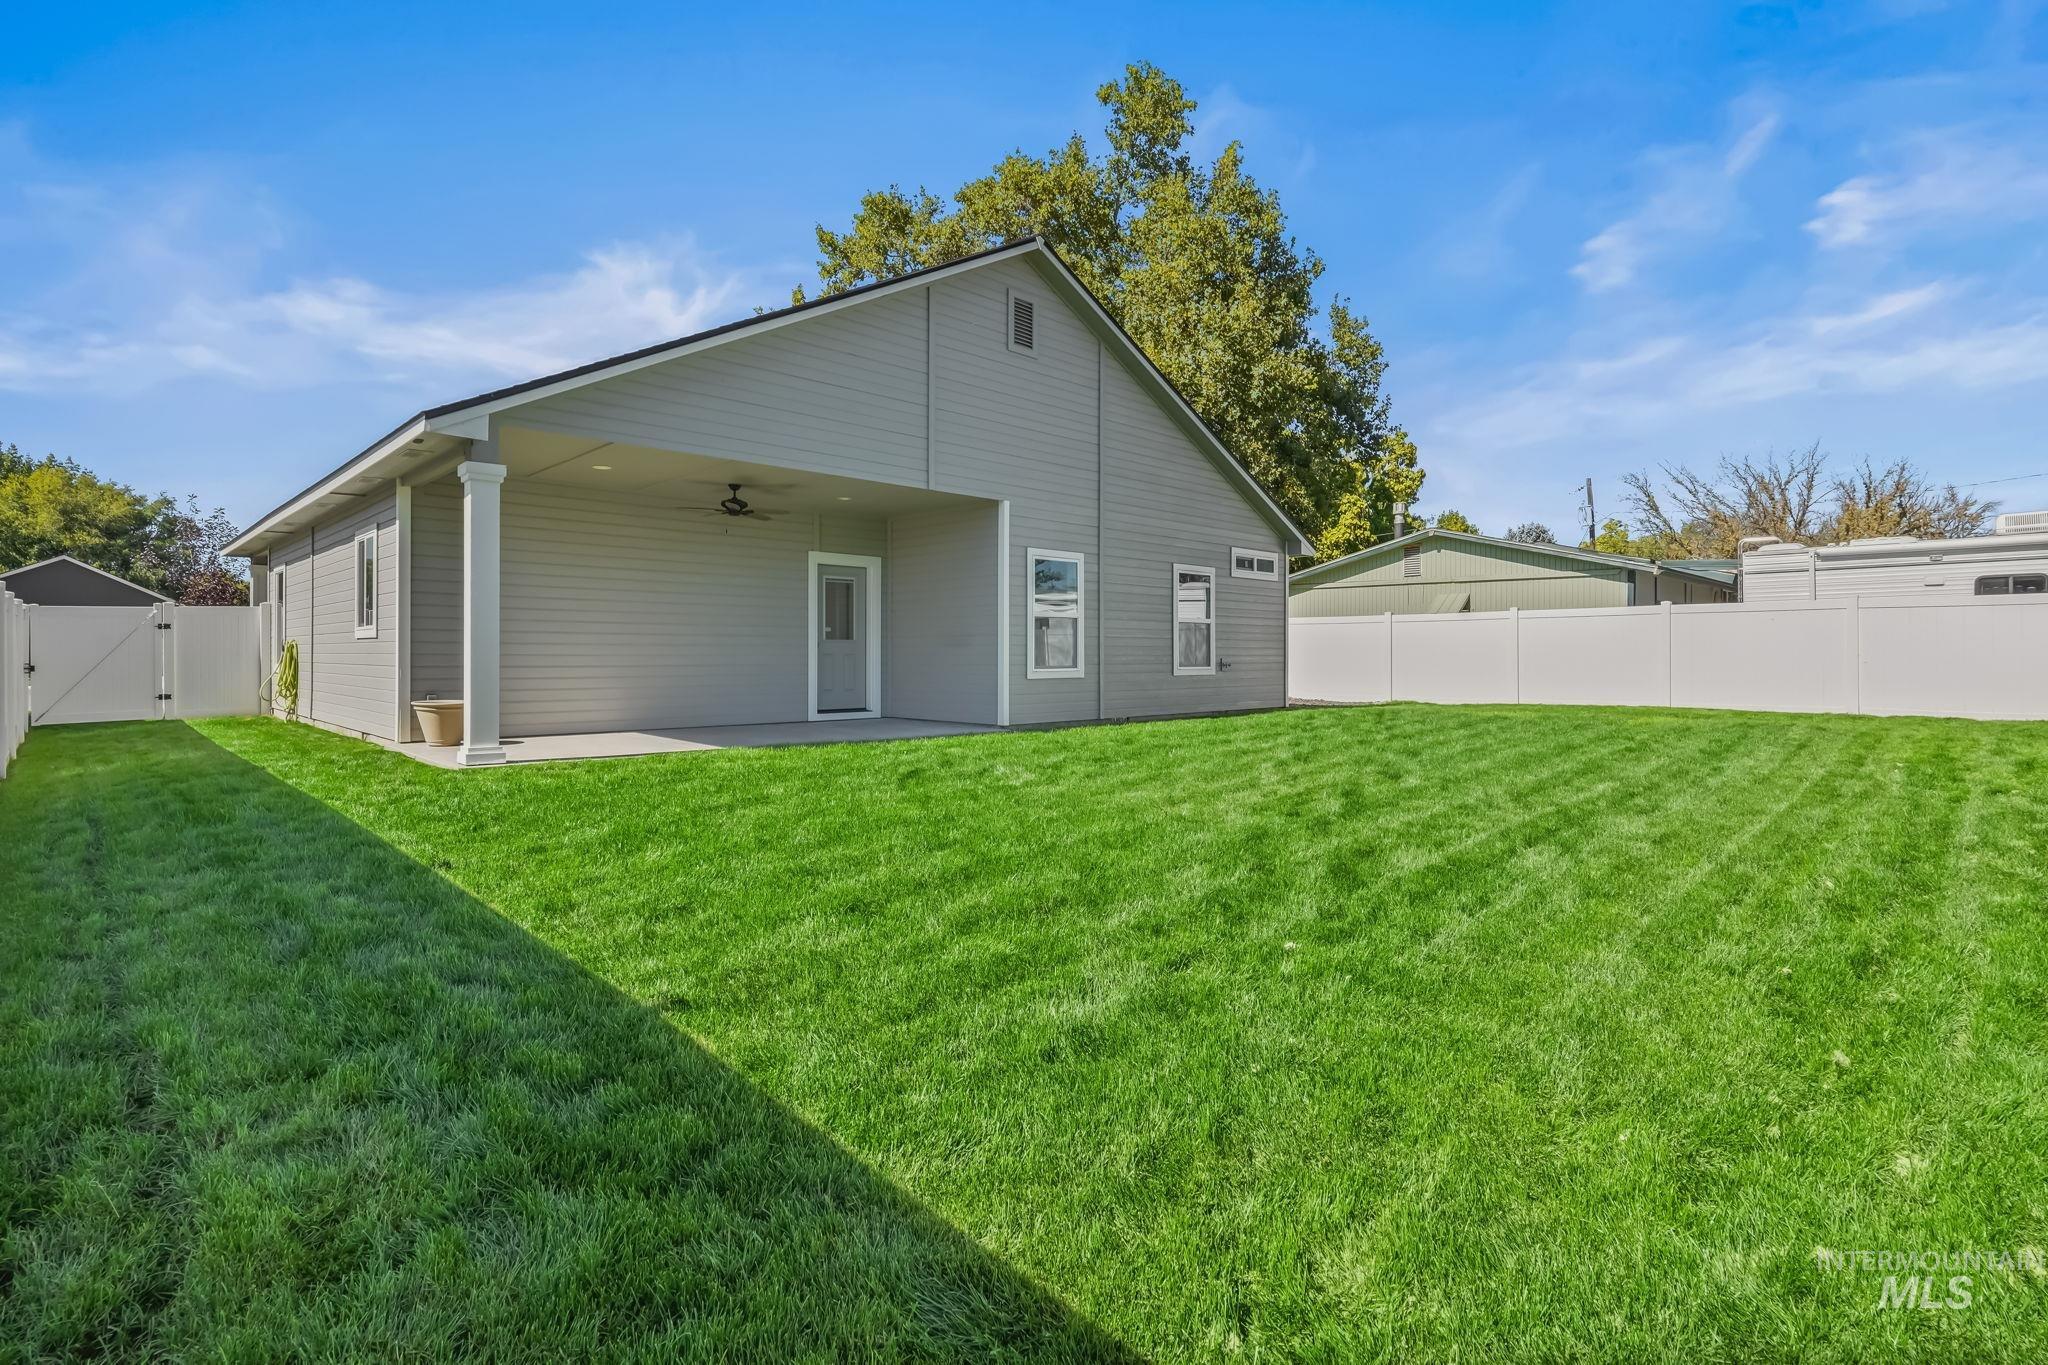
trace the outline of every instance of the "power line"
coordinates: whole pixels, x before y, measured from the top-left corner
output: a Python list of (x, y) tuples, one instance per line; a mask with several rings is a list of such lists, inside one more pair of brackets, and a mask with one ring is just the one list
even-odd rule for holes
[(1965, 488), (2019, 481), (2048, 478), (2048, 472), (2033, 474), (1989, 479), (1956, 485), (1960, 488)]

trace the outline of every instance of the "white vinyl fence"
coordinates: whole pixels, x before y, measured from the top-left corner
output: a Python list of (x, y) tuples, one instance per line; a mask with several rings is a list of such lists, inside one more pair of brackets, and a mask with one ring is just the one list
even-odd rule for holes
[(1361, 702), (1390, 701), (1643, 705), (1778, 711), (2048, 719), (2048, 600), (2022, 596), (1940, 601), (1909, 597), (1851, 598), (1804, 601), (1396, 616), (1289, 619), (1289, 696), (1300, 701)]
[(3, 779), (29, 725), (29, 676), (27, 672), (27, 608), (16, 596), (0, 587), (0, 712), (0, 775)]
[(256, 713), (265, 678), (261, 644), (265, 606), (199, 607), (167, 604), (134, 607), (28, 606), (22, 656), (28, 666), (26, 707), (31, 725), (190, 717)]

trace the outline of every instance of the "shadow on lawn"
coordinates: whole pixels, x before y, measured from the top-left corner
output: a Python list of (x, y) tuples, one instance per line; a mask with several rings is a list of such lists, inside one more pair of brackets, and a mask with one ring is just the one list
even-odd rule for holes
[(0, 1008), (24, 1045), (0, 1051), (8, 1126), (0, 1144), (18, 1173), (0, 1208), (13, 1227), (0, 1253), (0, 1331), (35, 1352), (481, 1355), (508, 1359), (622, 1353), (733, 1357), (1130, 1358), (1130, 1352), (737, 1075), (658, 1017), (352, 822), (182, 726), (159, 724), (38, 731), (0, 795), (0, 842), (16, 841), (0, 889), (21, 904), (16, 1006)]

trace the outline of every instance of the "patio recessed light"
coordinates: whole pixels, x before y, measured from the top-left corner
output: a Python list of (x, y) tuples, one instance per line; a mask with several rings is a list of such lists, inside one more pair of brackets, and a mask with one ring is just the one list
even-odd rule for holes
[(610, 471), (612, 466), (605, 464), (592, 464), (593, 470), (602, 471)]
[(839, 496), (836, 500), (843, 501), (850, 501), (853, 499), (849, 496)]

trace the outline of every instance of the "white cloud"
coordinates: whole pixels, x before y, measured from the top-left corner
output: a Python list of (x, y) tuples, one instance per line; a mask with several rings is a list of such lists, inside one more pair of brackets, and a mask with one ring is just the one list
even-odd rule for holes
[(511, 377), (539, 374), (703, 328), (740, 313), (745, 283), (737, 273), (716, 269), (687, 243), (625, 243), (594, 251), (572, 272), (469, 293), (422, 297), (398, 294), (354, 278), (302, 283), (248, 301), (236, 313), (253, 331), (279, 326), (291, 333), (328, 342), (341, 354), (356, 356), (394, 373), (469, 372)]
[[(294, 278), (284, 267), (293, 242), (289, 223), (260, 190), (215, 173), (143, 173), (115, 183), (80, 183), (30, 163), (10, 190), (0, 190), (0, 239), (14, 254), (14, 268), (1, 267), (0, 389), (129, 393), (199, 375), (267, 389), (367, 380), (433, 389), (529, 377), (728, 321), (769, 286), (764, 273), (729, 267), (684, 237), (604, 245), (561, 272), (465, 290), (408, 293), (352, 275)], [(0, 162), (27, 160), (17, 144)]]
[(1579, 261), (1570, 270), (1588, 292), (1603, 293), (1629, 285), (1651, 259), (1723, 231), (1734, 216), (1740, 182), (1765, 152), (1780, 128), (1778, 114), (1763, 110), (1738, 119), (1738, 127), (1724, 149), (1697, 145), (1656, 151), (1646, 157), (1647, 178), (1654, 186), (1637, 209), (1607, 226), (1583, 244)]
[(1897, 142), (1886, 151), (1893, 167), (1883, 172), (1850, 177), (1818, 200), (1816, 215), (1804, 225), (1822, 246), (1830, 249), (1878, 244), (1934, 229), (1982, 230), (2048, 217), (2048, 157), (2036, 146), (2015, 146), (1951, 131), (1918, 133)]
[(1523, 368), (1497, 395), (1446, 411), (1427, 425), (1425, 435), (1455, 450), (1489, 454), (1565, 438), (1609, 437), (1672, 430), (1691, 422), (1720, 423), (1744, 409), (1796, 396), (1823, 395), (1845, 402), (1884, 394), (1943, 391), (1973, 393), (2048, 382), (2048, 300), (2033, 299), (1999, 309), (1952, 282), (1937, 282), (1863, 299), (1850, 308), (1797, 310), (1777, 315), (1722, 339), (1666, 335)]

